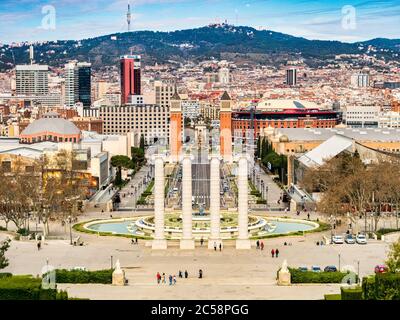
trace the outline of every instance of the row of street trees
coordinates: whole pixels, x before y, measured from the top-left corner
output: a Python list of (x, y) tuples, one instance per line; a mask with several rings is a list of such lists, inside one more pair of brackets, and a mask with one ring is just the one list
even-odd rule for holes
[(257, 141), (257, 146), (255, 154), (257, 158), (260, 158), (263, 165), (269, 169), (273, 173), (279, 175), (280, 180), (283, 184), (287, 184), (287, 157), (284, 155), (280, 155), (276, 153), (273, 149), (272, 144), (265, 138), (260, 137)]
[(73, 218), (78, 215), (82, 205), (82, 201), (86, 198), (90, 182), (82, 172), (75, 168), (80, 165), (75, 156), (72, 152), (65, 151), (61, 151), (50, 158), (45, 156), (38, 160), (29, 163), (29, 165), (18, 156), (13, 163), (10, 171), (0, 166), (0, 219), (5, 221), (7, 228), (11, 221), (18, 230), (22, 230), (29, 229), (29, 221), (32, 220), (43, 224), (45, 233), (49, 234), (49, 221), (54, 220), (65, 221), (68, 217)]
[(383, 158), (378, 162), (366, 165), (362, 162), (357, 152), (353, 155), (344, 153), (332, 159), (321, 166), (313, 169), (306, 170), (302, 183), (304, 188), (309, 192), (321, 192), (322, 196), (318, 209), (322, 212), (333, 216), (342, 215), (349, 213), (355, 216), (371, 216), (373, 221), (372, 229), (376, 232), (382, 212), (397, 212), (400, 204), (400, 169), (399, 171), (400, 160), (395, 158)]

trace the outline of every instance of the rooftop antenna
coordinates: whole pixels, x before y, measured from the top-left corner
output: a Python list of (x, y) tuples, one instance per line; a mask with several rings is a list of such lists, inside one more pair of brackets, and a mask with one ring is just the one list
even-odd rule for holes
[(128, 2), (128, 7), (127, 18), (128, 28), (128, 32), (132, 31), (131, 30), (131, 22), (132, 18), (131, 11), (130, 2)]

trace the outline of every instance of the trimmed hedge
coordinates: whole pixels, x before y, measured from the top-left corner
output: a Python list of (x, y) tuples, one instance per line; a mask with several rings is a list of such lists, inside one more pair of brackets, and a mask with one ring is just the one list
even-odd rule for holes
[(343, 279), (347, 274), (343, 272), (319, 272), (305, 271), (301, 271), (297, 269), (289, 268), (291, 276), (291, 283), (341, 283)]
[(327, 300), (342, 300), (341, 294), (326, 294), (325, 296), (324, 294), (324, 299)]
[(400, 231), (400, 229), (388, 228), (383, 228), (379, 229), (376, 233), (377, 236), (379, 241), (380, 240), (381, 240), (382, 235), (388, 234), (389, 233), (396, 232)]
[(400, 300), (400, 273), (385, 273), (381, 274), (375, 274), (374, 281), (370, 279), (365, 282), (367, 282), (365, 286), (363, 284), (364, 298), (371, 300)]
[[(13, 276), (0, 279), (0, 300), (57, 300), (57, 290), (53, 289), (42, 289), (42, 278), (34, 278), (30, 276)], [(62, 296), (62, 298), (67, 298), (66, 292)]]
[(364, 277), (362, 281), (362, 285), (363, 297), (364, 300), (375, 300), (375, 276), (371, 276), (367, 277)]
[(349, 288), (341, 287), (341, 300), (363, 300), (363, 292), (361, 287), (353, 288)]
[(13, 275), (10, 273), (0, 273), (0, 279), (7, 278), (11, 277)]
[(61, 269), (56, 269), (56, 283), (75, 283), (84, 284), (89, 283), (112, 284), (112, 274), (114, 270), (110, 269), (94, 271), (71, 270)]

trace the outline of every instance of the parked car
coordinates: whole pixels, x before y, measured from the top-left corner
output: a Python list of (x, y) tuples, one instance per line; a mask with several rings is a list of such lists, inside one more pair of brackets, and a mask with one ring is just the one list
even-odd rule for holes
[(327, 266), (324, 268), (324, 272), (334, 272), (338, 271), (336, 267), (334, 266)]
[(367, 239), (365, 235), (363, 234), (358, 234), (356, 237), (356, 242), (359, 244), (367, 244)]
[(304, 266), (302, 266), (298, 268), (298, 270), (304, 272), (308, 271), (308, 268)]
[(375, 270), (374, 268), (375, 273), (384, 273), (388, 272), (388, 268), (384, 265), (379, 265), (375, 266)]
[(343, 236), (337, 235), (336, 235), (332, 237), (332, 243), (335, 244), (343, 244), (344, 242)]
[(322, 272), (322, 271), (321, 267), (317, 266), (312, 266), (311, 269), (311, 271), (316, 272)]
[(220, 191), (220, 195), (224, 195), (225, 192), (222, 190)]
[(355, 244), (356, 242), (356, 241), (353, 235), (349, 234), (347, 236), (346, 234), (345, 241), (348, 244)]

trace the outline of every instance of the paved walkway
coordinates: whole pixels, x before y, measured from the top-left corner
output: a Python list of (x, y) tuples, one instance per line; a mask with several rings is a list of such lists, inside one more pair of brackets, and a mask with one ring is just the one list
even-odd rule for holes
[[(321, 234), (312, 234), (301, 237), (276, 238), (264, 240), (266, 250), (237, 251), (234, 247), (234, 242), (226, 242), (222, 252), (209, 250), (204, 247), (188, 251), (179, 251), (177, 241), (166, 251), (153, 251), (145, 246), (145, 241), (139, 241), (139, 245), (131, 245), (129, 239), (114, 237), (104, 237), (83, 234), (82, 238), (86, 245), (81, 247), (70, 246), (68, 240), (48, 241), (39, 252), (34, 242), (13, 241), (7, 254), (10, 264), (3, 272), (11, 272), (15, 274), (39, 274), (47, 259), (51, 265), (57, 268), (68, 268), (82, 266), (92, 270), (110, 268), (112, 255), (114, 264), (118, 258), (126, 272), (130, 287), (118, 288), (110, 286), (82, 285), (67, 285), (70, 295), (95, 299), (248, 299), (322, 299), (324, 293), (339, 292), (338, 286), (304, 286), (285, 288), (275, 286), (276, 272), (284, 260), (288, 261), (289, 266), (334, 265), (338, 266), (340, 253), (341, 267), (348, 265), (355, 269), (359, 260), (361, 276), (373, 273), (374, 266), (384, 262), (389, 244), (379, 241), (371, 241), (366, 245), (342, 245), (316, 246), (315, 242), (321, 239)], [(155, 283), (156, 272), (178, 275), (179, 270), (184, 271), (188, 269), (190, 280), (178, 279), (178, 283), (174, 288), (158, 287)], [(279, 258), (271, 258), (270, 251), (277, 248), (281, 251)], [(204, 279), (197, 279), (198, 269), (204, 270)], [(284, 241), (291, 242), (293, 246), (283, 246)], [(6, 236), (0, 233), (0, 240)]]

